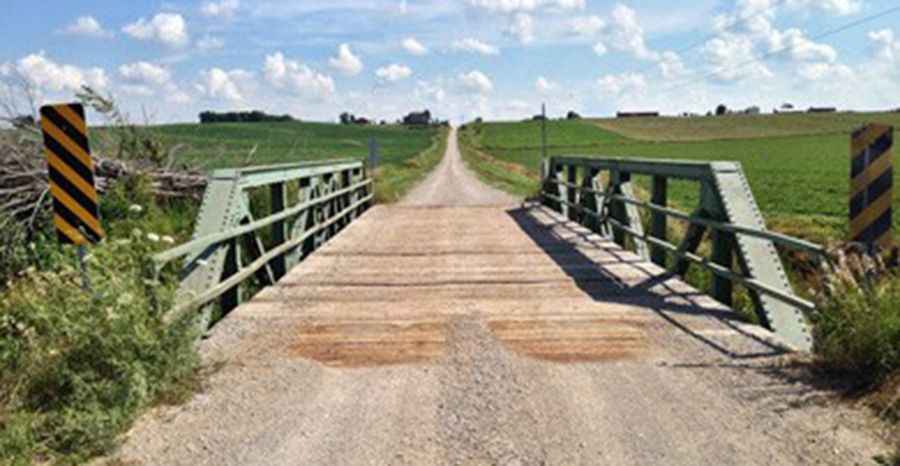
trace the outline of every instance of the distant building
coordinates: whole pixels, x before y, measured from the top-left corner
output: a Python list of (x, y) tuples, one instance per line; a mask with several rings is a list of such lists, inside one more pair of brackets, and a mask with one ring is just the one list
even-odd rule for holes
[(652, 117), (659, 117), (661, 113), (654, 111), (649, 112), (617, 112), (617, 118), (631, 118)]
[(408, 125), (430, 125), (432, 120), (431, 114), (429, 110), (425, 110), (424, 112), (413, 112), (409, 114), (403, 118), (403, 124)]
[(749, 115), (758, 115), (762, 112), (761, 111), (760, 107), (756, 106), (751, 106), (744, 110), (743, 113)]

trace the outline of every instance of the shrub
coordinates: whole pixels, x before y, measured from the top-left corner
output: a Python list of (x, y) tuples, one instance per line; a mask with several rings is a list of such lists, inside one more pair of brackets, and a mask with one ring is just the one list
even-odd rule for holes
[(91, 249), (87, 267), (92, 287), (90, 292), (81, 291), (81, 276), (70, 250), (61, 265), (49, 271), (31, 270), (15, 282), (0, 298), (0, 451), (6, 452), (0, 460), (27, 464), (36, 457), (53, 460), (76, 461), (107, 451), (114, 445), (117, 435), (129, 426), (143, 408), (161, 399), (187, 392), (184, 382), (192, 380), (199, 360), (194, 348), (196, 329), (188, 320), (166, 325), (157, 311), (171, 306), (175, 279), (160, 283), (150, 279), (152, 266), (148, 256), (162, 245), (149, 240), (144, 232), (135, 229), (127, 239), (109, 240)]
[[(827, 291), (818, 298), (815, 326), (816, 351), (820, 356), (824, 365), (831, 369), (855, 374), (863, 384), (877, 384), (883, 382), (891, 373), (900, 370), (900, 276), (887, 271), (873, 272), (877, 267), (861, 267), (855, 266), (851, 272), (839, 271), (832, 283), (825, 287)], [(861, 259), (855, 263), (863, 263), (869, 259)]]

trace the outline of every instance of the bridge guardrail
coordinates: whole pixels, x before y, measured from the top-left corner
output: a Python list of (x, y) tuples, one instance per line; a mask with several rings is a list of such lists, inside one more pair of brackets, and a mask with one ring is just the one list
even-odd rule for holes
[[(239, 305), (243, 299), (241, 285), (253, 276), (261, 287), (273, 284), (310, 253), (319, 247), (366, 210), (373, 199), (372, 180), (363, 162), (350, 159), (217, 170), (211, 174), (203, 199), (192, 240), (153, 256), (158, 274), (167, 264), (183, 259), (180, 274), (181, 281), (176, 296), (176, 307), (166, 313), (168, 319), (181, 315), (187, 310), (200, 308), (205, 326), (209, 321), (216, 300), (225, 314)], [(261, 196), (250, 196), (260, 189), (265, 190), (262, 205), (253, 205)]]
[[(569, 219), (581, 223), (626, 248), (630, 237), (635, 252), (679, 275), (684, 275), (692, 263), (702, 266), (713, 274), (712, 296), (728, 306), (733, 305), (733, 285), (737, 283), (747, 288), (761, 322), (798, 350), (811, 350), (812, 339), (805, 313), (814, 311), (816, 305), (794, 294), (774, 245), (806, 252), (828, 260), (824, 248), (804, 240), (768, 231), (740, 164), (736, 162), (694, 162), (667, 160), (571, 157), (565, 156), (546, 159), (542, 167), (542, 197), (546, 205), (560, 212)], [(690, 180), (699, 183), (700, 205), (691, 215), (668, 207), (668, 179)], [(635, 175), (651, 177), (650, 203), (635, 198), (632, 179)], [(689, 226), (679, 246), (668, 241), (668, 218), (687, 222)], [(711, 258), (699, 256), (697, 251), (707, 231), (712, 243)], [(638, 208), (650, 212), (649, 232), (645, 231)], [(603, 187), (600, 174), (608, 173), (608, 183)], [(669, 255), (675, 259), (669, 264)]]

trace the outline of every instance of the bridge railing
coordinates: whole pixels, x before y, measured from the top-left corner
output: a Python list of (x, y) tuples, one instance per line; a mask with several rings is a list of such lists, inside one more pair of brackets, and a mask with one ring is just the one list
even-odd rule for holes
[(310, 253), (319, 247), (365, 211), (373, 199), (372, 181), (364, 164), (360, 161), (349, 159), (218, 170), (211, 174), (203, 199), (192, 240), (153, 256), (158, 274), (167, 264), (179, 263), (181, 280), (175, 299), (176, 307), (166, 313), (169, 318), (182, 315), (187, 310), (198, 309), (207, 324), (217, 303), (221, 313), (227, 313), (242, 302), (248, 290), (273, 284)]
[[(553, 157), (544, 161), (542, 196), (544, 203), (570, 219), (582, 224), (678, 275), (685, 275), (691, 264), (699, 265), (712, 273), (712, 297), (727, 305), (733, 305), (733, 284), (740, 284), (748, 290), (760, 321), (794, 347), (809, 351), (812, 341), (806, 314), (814, 310), (816, 305), (794, 294), (775, 246), (807, 252), (817, 257), (827, 257), (821, 246), (796, 238), (768, 231), (740, 164), (735, 162), (697, 162), (611, 158)], [(699, 192), (699, 206), (690, 214), (668, 207), (669, 179), (696, 182)], [(669, 217), (688, 223), (684, 238), (676, 245), (669, 241)], [(636, 176), (649, 176), (650, 185), (649, 202), (636, 198), (633, 181)], [(707, 232), (711, 241), (711, 257), (701, 257), (698, 250)], [(649, 231), (645, 231), (641, 210), (649, 214)]]

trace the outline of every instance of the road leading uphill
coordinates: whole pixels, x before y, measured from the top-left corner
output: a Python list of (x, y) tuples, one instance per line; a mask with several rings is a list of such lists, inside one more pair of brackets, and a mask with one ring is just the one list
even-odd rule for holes
[(445, 158), (432, 176), (399, 205), (375, 207), (280, 281), (228, 316), (201, 345), (205, 360), (222, 364), (204, 391), (183, 406), (161, 409), (145, 417), (131, 432), (119, 458), (128, 464), (199, 465), (724, 465), (866, 464), (883, 447), (857, 412), (827, 405), (828, 397), (792, 371), (772, 334), (734, 321), (732, 313), (655, 266), (541, 207), (524, 205), (478, 182), (463, 166), (453, 133)]

